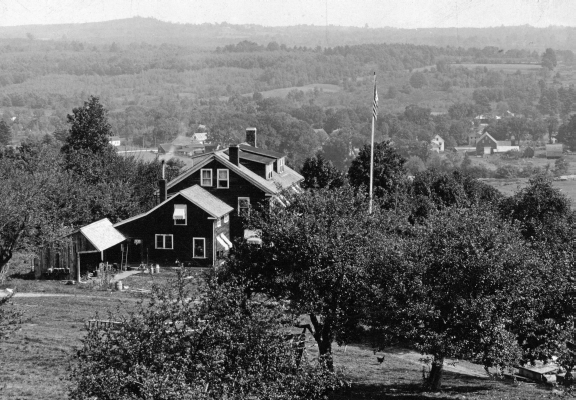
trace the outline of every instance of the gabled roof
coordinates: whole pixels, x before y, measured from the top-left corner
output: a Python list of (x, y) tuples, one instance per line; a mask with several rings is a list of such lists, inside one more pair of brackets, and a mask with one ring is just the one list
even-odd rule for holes
[(244, 143), (239, 145), (240, 150), (242, 151), (251, 153), (265, 156), (278, 159), (279, 158), (285, 157), (285, 154), (281, 153), (271, 150), (254, 147), (250, 145)]
[(102, 251), (122, 242), (126, 239), (120, 232), (115, 229), (113, 224), (106, 218), (95, 222), (83, 227), (79, 230), (86, 238), (98, 251)]
[(160, 151), (160, 149), (165, 153), (170, 153), (174, 151), (174, 146), (170, 143), (164, 143), (166, 144), (162, 144), (158, 145), (159, 149)]
[(172, 142), (173, 145), (178, 146), (187, 146), (193, 143), (194, 139), (192, 137), (182, 136), (177, 136)]
[(183, 190), (178, 193), (200, 208), (202, 209), (215, 218), (220, 218), (234, 210), (234, 209), (198, 185), (193, 186)]
[(494, 143), (498, 145), (498, 141), (491, 136), (488, 132), (486, 132), (480, 136), (477, 141), (480, 142), (485, 136), (491, 139)]
[[(229, 161), (228, 155), (223, 151), (215, 151), (217, 152), (204, 154), (200, 161), (194, 162), (193, 166), (185, 171), (166, 185), (168, 189), (174, 186), (213, 160), (217, 161), (242, 177), (266, 193), (271, 194), (275, 194), (304, 179), (302, 176), (287, 166), (284, 166), (284, 172), (280, 174), (273, 172), (271, 180), (267, 180), (252, 171), (243, 165), (236, 165)], [(277, 183), (281, 187), (277, 188)]]
[(181, 191), (172, 196), (148, 211), (126, 219), (115, 224), (114, 227), (120, 226), (126, 223), (139, 219), (148, 215), (154, 211), (162, 207), (167, 203), (175, 199), (176, 197), (181, 196), (200, 208), (214, 218), (220, 218), (234, 210), (228, 205), (202, 188), (198, 185), (193, 186)]

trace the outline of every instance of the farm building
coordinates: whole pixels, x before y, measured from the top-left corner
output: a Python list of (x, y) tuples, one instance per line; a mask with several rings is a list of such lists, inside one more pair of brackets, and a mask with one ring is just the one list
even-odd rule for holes
[(111, 144), (113, 146), (117, 147), (122, 145), (125, 144), (126, 140), (125, 138), (122, 138), (118, 136), (111, 136), (109, 139), (109, 144)]
[(557, 144), (546, 144), (546, 158), (550, 159), (557, 158), (561, 158), (563, 155), (564, 146), (560, 143), (555, 143)]
[(476, 154), (481, 155), (497, 153), (501, 153), (509, 151), (519, 151), (519, 147), (514, 140), (510, 141), (498, 141), (492, 137), (489, 133), (486, 132), (479, 138), (476, 147)]
[(126, 239), (113, 225), (108, 219), (102, 219), (79, 229), (58, 241), (52, 243), (41, 248), (38, 256), (39, 264), (35, 270), (35, 274), (37, 278), (45, 274), (63, 277), (67, 276), (72, 279), (79, 279), (83, 275), (96, 269), (101, 261), (113, 263), (119, 263), (122, 258), (123, 243)]
[(431, 141), (431, 150), (434, 151), (439, 152), (443, 152), (444, 150), (444, 139), (437, 134), (438, 135), (435, 135)]
[(468, 137), (468, 144), (472, 146), (475, 146), (478, 140), (483, 134), (485, 129), (488, 125), (489, 124), (481, 124), (476, 127), (473, 127), (470, 131)]

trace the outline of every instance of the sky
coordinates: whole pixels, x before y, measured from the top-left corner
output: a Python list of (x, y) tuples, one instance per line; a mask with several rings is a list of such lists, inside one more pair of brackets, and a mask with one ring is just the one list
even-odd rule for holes
[(576, 26), (576, 0), (282, 0), (0, 0), (0, 26), (40, 24), (81, 23), (127, 18), (135, 16), (152, 17), (168, 22), (181, 23), (212, 23), (255, 24), (269, 26), (286, 26), (304, 24), (321, 26), (330, 25), (408, 28), (449, 27), (480, 27), (522, 25), (526, 24), (539, 27), (554, 25), (565, 26)]

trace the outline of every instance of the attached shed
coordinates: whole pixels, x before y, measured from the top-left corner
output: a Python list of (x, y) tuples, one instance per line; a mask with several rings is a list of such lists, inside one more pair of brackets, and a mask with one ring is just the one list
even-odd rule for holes
[(38, 279), (43, 275), (58, 272), (60, 276), (66, 276), (70, 279), (78, 279), (82, 275), (97, 269), (99, 262), (120, 263), (122, 259), (122, 249), (121, 245), (126, 239), (113, 225), (109, 220), (105, 218), (88, 225), (64, 237), (41, 248), (39, 256), (39, 268), (35, 268), (35, 275)]
[(563, 155), (564, 146), (560, 143), (555, 143), (557, 144), (546, 144), (546, 158), (550, 159), (557, 158), (561, 158)]

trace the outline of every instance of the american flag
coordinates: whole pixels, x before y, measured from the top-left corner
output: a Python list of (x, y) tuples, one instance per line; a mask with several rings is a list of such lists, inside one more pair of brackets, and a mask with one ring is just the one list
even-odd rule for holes
[(373, 117), (376, 121), (377, 118), (378, 108), (378, 97), (376, 81), (376, 73), (374, 73), (374, 88), (373, 107)]

